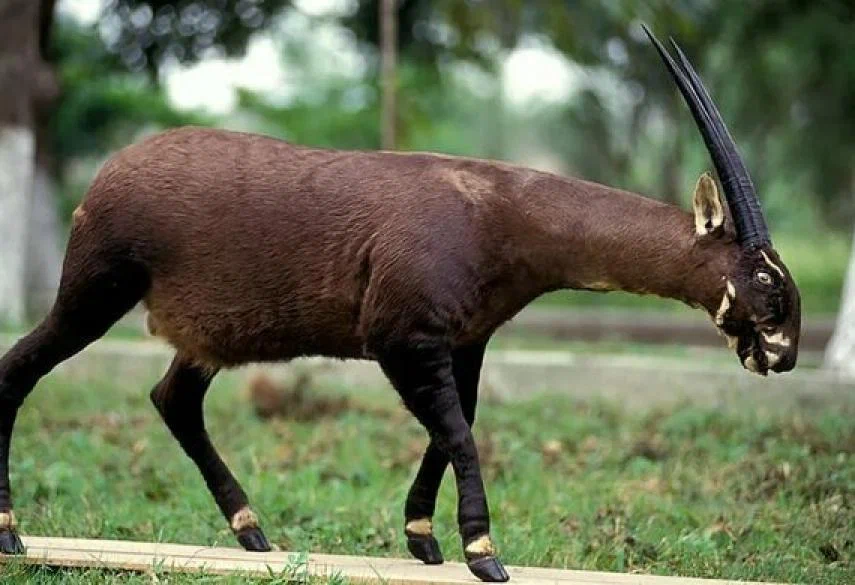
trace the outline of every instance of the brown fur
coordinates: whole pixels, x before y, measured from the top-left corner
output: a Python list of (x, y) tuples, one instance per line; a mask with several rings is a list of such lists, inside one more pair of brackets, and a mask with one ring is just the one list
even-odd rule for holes
[(370, 357), (369, 339), (406, 330), (414, 319), (437, 317), (449, 324), (454, 347), (483, 339), (539, 294), (559, 288), (585, 288), (585, 282), (608, 282), (623, 290), (675, 298), (713, 310), (718, 306), (723, 288), (720, 278), (737, 253), (736, 247), (716, 242), (698, 246), (690, 213), (613, 188), (499, 163), (426, 154), (347, 152), (299, 147), (258, 135), (192, 128), (165, 132), (119, 151), (101, 170), (76, 216), (70, 240), (79, 250), (122, 247), (145, 264), (152, 282), (144, 301), (150, 312), (149, 326), (187, 356), (217, 367), (319, 354), (345, 358)]

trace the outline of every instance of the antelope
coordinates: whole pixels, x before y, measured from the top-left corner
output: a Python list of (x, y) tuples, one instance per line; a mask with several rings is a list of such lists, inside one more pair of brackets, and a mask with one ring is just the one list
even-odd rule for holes
[(444, 562), (432, 523), (439, 485), (450, 462), (457, 482), (459, 532), (468, 567), (481, 581), (498, 582), (509, 580), (490, 535), (490, 516), (472, 432), (484, 349), (495, 330), (541, 294), (559, 289), (622, 291), (667, 297), (706, 311), (747, 370), (763, 375), (795, 368), (800, 330), (800, 295), (790, 273), (774, 249), (753, 183), (717, 108), (688, 59), (672, 39), (677, 59), (644, 27), (691, 111), (714, 164), (724, 195), (709, 172), (701, 175), (694, 189), (692, 212), (613, 187), (498, 162), (426, 153), (333, 150), (298, 146), (258, 134), (188, 127), (165, 131), (117, 151), (101, 168), (73, 217), (57, 298), (46, 318), (0, 359), (0, 552), (23, 553), (12, 507), (8, 466), (11, 432), (19, 408), (40, 378), (107, 332), (116, 321), (140, 302), (147, 308), (150, 331), (168, 342), (177, 352), (166, 374), (151, 392), (151, 399), (173, 436), (197, 467), (240, 544), (248, 551), (271, 550), (244, 491), (209, 440), (201, 408), (210, 383), (220, 369), (311, 355), (376, 360), (407, 408), (427, 430), (430, 440), (404, 505), (404, 533), (409, 551), (426, 565)]

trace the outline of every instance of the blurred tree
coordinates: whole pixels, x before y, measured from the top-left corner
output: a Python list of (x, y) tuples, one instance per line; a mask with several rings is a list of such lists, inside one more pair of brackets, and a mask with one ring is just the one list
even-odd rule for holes
[(274, 15), (291, 2), (284, 0), (106, 0), (100, 21), (102, 37), (109, 51), (118, 56), (130, 71), (148, 71), (154, 80), (159, 67), (171, 61), (185, 64), (195, 62), (212, 54), (243, 56), (252, 34), (270, 24)]
[[(90, 28), (81, 26), (72, 20), (64, 20), (54, 28), (51, 56), (61, 82), (62, 92), (55, 104), (49, 121), (47, 146), (51, 153), (51, 172), (64, 184), (72, 162), (89, 158), (97, 159), (126, 144), (141, 132), (187, 124), (210, 125), (214, 123), (213, 118), (192, 112), (178, 112), (171, 106), (164, 92), (145, 78), (127, 71), (117, 56), (108, 52), (99, 38)], [(69, 217), (75, 201), (62, 199), (62, 217)]]
[(383, 94), (381, 132), (382, 147), (386, 150), (395, 150), (397, 141), (397, 130), (396, 92), (397, 78), (396, 74), (397, 60), (397, 0), (383, 0), (380, 7), (382, 27), (381, 40), (381, 88)]
[[(53, 1), (41, 3), (30, 0), (0, 0), (0, 87), (4, 88), (0, 95), (0, 231), (5, 239), (0, 249), (0, 320), (18, 325), (24, 320), (26, 307), (31, 216), (44, 200), (35, 198), (37, 179), (36, 161), (38, 126), (47, 106), (56, 95), (56, 84), (51, 70), (43, 60), (41, 49), (44, 45), (46, 13), (53, 9)], [(49, 239), (44, 243), (45, 247), (52, 245)]]
[(738, 17), (727, 19), (724, 38), (729, 39), (731, 49), (724, 59), (729, 71), (735, 74), (734, 84), (744, 88), (739, 110), (743, 120), (751, 124), (758, 139), (771, 134), (780, 141), (780, 153), (775, 166), (777, 172), (786, 174), (792, 180), (806, 174), (808, 184), (826, 213), (826, 218), (837, 227), (850, 226), (855, 204), (852, 195), (855, 188), (855, 143), (851, 138), (855, 132), (855, 37), (855, 4), (849, 0), (824, 0), (820, 2), (808, 2), (804, 0), (778, 0), (774, 2), (749, 3), (739, 9)]

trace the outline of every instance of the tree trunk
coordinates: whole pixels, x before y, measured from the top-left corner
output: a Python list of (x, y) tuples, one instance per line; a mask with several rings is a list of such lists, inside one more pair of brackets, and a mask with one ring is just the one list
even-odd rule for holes
[[(30, 211), (28, 245), (25, 258), (26, 262), (26, 278), (25, 283), (27, 300), (26, 307), (28, 316), (32, 319), (40, 319), (51, 309), (58, 288), (63, 259), (62, 228), (57, 209), (56, 185), (52, 174), (47, 166), (38, 161), (35, 170)], [(37, 139), (38, 149), (42, 146)]]
[[(27, 245), (27, 229), (29, 213), (29, 193), (33, 179), (35, 144), (32, 129), (22, 124), (0, 123), (0, 231), (3, 241), (0, 251), (0, 323), (16, 326), (24, 322), (26, 307), (26, 271), (25, 260)], [(5, 88), (13, 86), (0, 81)]]
[(26, 257), (31, 195), (35, 171), (35, 146), (33, 97), (41, 63), (39, 56), (39, 3), (31, 0), (0, 0), (0, 85), (3, 89), (0, 93), (0, 230), (3, 240), (0, 250), (0, 321), (14, 325), (21, 324), (25, 318), (26, 302)]
[(27, 312), (33, 319), (40, 319), (51, 308), (58, 287), (63, 259), (63, 233), (57, 207), (56, 170), (50, 146), (50, 124), (60, 89), (50, 61), (51, 37), (54, 21), (56, 0), (40, 0), (39, 5), (39, 55), (41, 59), (41, 70), (33, 97), (35, 111), (36, 163), (30, 212), (28, 247), (26, 255), (27, 271), (26, 280), (27, 300)]
[(0, 231), (3, 241), (0, 251), (0, 322), (17, 326), (25, 320), (28, 309), (41, 316), (50, 305), (58, 283), (61, 266), (60, 231), (48, 156), (46, 156), (46, 129), (51, 105), (59, 92), (52, 70), (44, 61), (52, 25), (55, 0), (0, 0), (0, 99)]
[(834, 333), (825, 351), (824, 362), (824, 367), (846, 377), (855, 377), (855, 239), (853, 239), (853, 246), (841, 299), (841, 304), (838, 315)]
[(392, 150), (396, 149), (397, 137), (396, 123), (397, 119), (396, 97), (397, 35), (397, 24), (398, 20), (397, 5), (397, 0), (381, 0), (380, 5), (381, 33), (381, 57), (382, 117), (381, 140), (382, 148), (386, 150)]

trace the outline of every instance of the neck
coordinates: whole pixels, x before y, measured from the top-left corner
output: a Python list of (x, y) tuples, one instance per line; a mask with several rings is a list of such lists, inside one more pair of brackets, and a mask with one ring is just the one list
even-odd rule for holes
[(695, 234), (692, 215), (676, 207), (631, 193), (588, 182), (545, 175), (529, 184), (522, 195), (527, 210), (533, 211), (525, 217), (528, 243), (532, 234), (537, 234), (537, 242), (526, 247), (533, 273), (545, 275), (542, 292), (559, 289), (622, 291), (638, 294), (651, 294), (680, 301), (713, 313), (720, 304), (725, 285), (723, 278), (732, 246), (724, 242), (700, 242)]

